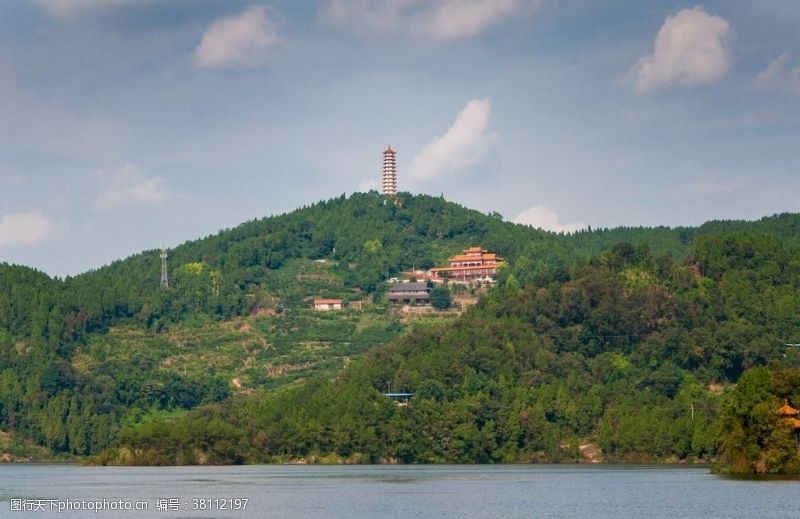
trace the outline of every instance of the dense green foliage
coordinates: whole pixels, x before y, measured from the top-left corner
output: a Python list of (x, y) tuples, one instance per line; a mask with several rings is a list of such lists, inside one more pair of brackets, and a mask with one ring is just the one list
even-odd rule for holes
[[(390, 202), (373, 192), (332, 199), (283, 215), (259, 219), (170, 250), (170, 289), (159, 287), (159, 251), (149, 251), (73, 278), (54, 279), (29, 268), (0, 264), (0, 428), (60, 452), (91, 454), (108, 445), (124, 425), (122, 444), (168, 434), (181, 444), (181, 432), (159, 417), (224, 400), (227, 404), (188, 414), (197, 435), (233, 436), (237, 461), (309, 454), (364, 455), (371, 459), (394, 456), (404, 460), (481, 460), (573, 456), (580, 440), (596, 440), (610, 457), (706, 456), (714, 451), (706, 426), (716, 408), (716, 396), (705, 390), (708, 382), (735, 382), (743, 370), (777, 357), (781, 337), (790, 337), (797, 319), (796, 262), (790, 252), (800, 239), (799, 215), (781, 215), (754, 222), (712, 222), (697, 228), (618, 228), (555, 234), (505, 222), (497, 214), (485, 215), (435, 197), (403, 195)], [(454, 326), (425, 331), (437, 319), (421, 320), (409, 337), (376, 355), (387, 355), (385, 365), (355, 363), (334, 382), (328, 380), (352, 359), (399, 336), (410, 324), (396, 319), (383, 305), (384, 280), (404, 270), (429, 267), (475, 243), (506, 256), (509, 266), (500, 274), (501, 289)], [(313, 296), (376, 302), (364, 312), (320, 317), (305, 310)], [(278, 386), (316, 376), (320, 379), (297, 390), (227, 400), (233, 392)], [(377, 393), (387, 383), (419, 393), (406, 409), (390, 405)], [(185, 460), (217, 461), (234, 458), (201, 454), (220, 442), (197, 439), (205, 447), (183, 454)], [(300, 408), (325, 394), (341, 396), (330, 413)], [(459, 441), (428, 437), (408, 424), (424, 426), (427, 419), (443, 434), (464, 433)], [(359, 434), (376, 435), (383, 450), (367, 449), (364, 437), (352, 448), (354, 423), (363, 419)], [(319, 424), (277, 447), (277, 442), (306, 417)], [(437, 364), (421, 354), (442, 343), (453, 364)], [(521, 437), (510, 434), (512, 409), (524, 410)], [(510, 352), (519, 352), (550, 363), (546, 369), (522, 362)], [(421, 439), (406, 451), (393, 451), (400, 440), (392, 433)], [(641, 439), (681, 436), (681, 448), (665, 439), (657, 449)], [(475, 364), (489, 350), (502, 370)], [(695, 407), (694, 421), (686, 425), (686, 404)], [(470, 446), (488, 437), (482, 456)], [(226, 427), (204, 422), (224, 414)], [(499, 347), (493, 336), (510, 336)], [(414, 374), (430, 363), (437, 369)], [(283, 411), (295, 406), (302, 416)]]
[(741, 377), (735, 390), (731, 392), (722, 409), (720, 423), (720, 437), (723, 449), (724, 468), (727, 472), (739, 474), (770, 473), (800, 473), (800, 451), (797, 444), (798, 440), (791, 421), (776, 412), (783, 401), (800, 401), (800, 370), (773, 365), (771, 369), (763, 366), (751, 369)]
[(85, 310), (88, 329), (96, 329), (117, 322), (132, 322), (151, 327), (182, 320), (192, 314), (201, 313), (219, 318), (248, 314), (280, 302), (287, 306), (299, 306), (310, 293), (297, 290), (298, 277), (282, 275), (295, 259), (325, 260), (334, 264), (328, 275), (340, 280), (341, 287), (319, 296), (350, 297), (354, 288), (367, 295), (375, 294), (385, 279), (404, 270), (430, 267), (473, 242), (512, 254), (517, 244), (548, 234), (528, 227), (513, 225), (434, 197), (402, 195), (393, 203), (373, 193), (341, 197), (300, 209), (291, 213), (250, 222), (203, 239), (183, 244), (170, 251), (170, 274), (173, 290), (158, 290), (160, 262), (157, 251), (150, 251), (65, 281), (65, 292)]
[[(772, 361), (798, 366), (796, 352), (785, 352), (784, 337), (800, 332), (796, 313), (800, 305), (800, 269), (795, 250), (784, 248), (779, 240), (746, 233), (699, 239), (693, 259), (682, 265), (667, 257), (653, 258), (646, 248), (620, 243), (587, 265), (566, 272), (567, 279), (555, 279), (543, 286), (508, 283), (455, 323), (415, 331), (394, 344), (377, 349), (332, 381), (319, 381), (294, 390), (238, 401), (229, 406), (211, 407), (183, 418), (180, 428), (168, 420), (125, 430), (119, 438), (120, 449), (106, 452), (100, 462), (168, 463), (205, 460), (232, 462), (298, 458), (360, 461), (445, 462), (481, 462), (578, 459), (582, 445), (598, 444), (607, 459), (632, 460), (709, 459), (719, 452), (715, 423), (722, 396), (719, 389), (737, 380), (745, 369)], [(386, 387), (415, 393), (408, 406), (399, 406), (380, 394)], [(181, 428), (200, 431), (214, 423), (227, 424), (188, 443)], [(210, 438), (222, 433), (222, 449)], [(795, 313), (771, 310), (785, 306)]]
[[(545, 233), (503, 222), (434, 197), (400, 196), (396, 205), (373, 193), (341, 197), (284, 215), (250, 222), (207, 238), (182, 245), (170, 251), (170, 289), (159, 287), (160, 262), (158, 251), (150, 251), (71, 279), (58, 280), (24, 267), (0, 265), (0, 430), (12, 431), (56, 450), (86, 455), (108, 444), (122, 423), (164, 411), (189, 408), (228, 397), (234, 381), (254, 387), (270, 387), (319, 372), (332, 373), (350, 358), (397, 336), (405, 327), (385, 317), (388, 311), (368, 311), (356, 318), (327, 320), (302, 315), (311, 297), (342, 297), (347, 301), (379, 296), (383, 279), (404, 269), (430, 266), (469, 244), (481, 241), (494, 246)], [(264, 314), (255, 323), (257, 336), (237, 353), (228, 333), (207, 323)], [(183, 337), (206, 326), (199, 339), (184, 342)], [(229, 352), (220, 360), (219, 349)], [(238, 358), (239, 366), (229, 365)]]
[(435, 308), (441, 310), (447, 309), (451, 307), (451, 297), (450, 290), (444, 286), (436, 286), (430, 290), (430, 304)]

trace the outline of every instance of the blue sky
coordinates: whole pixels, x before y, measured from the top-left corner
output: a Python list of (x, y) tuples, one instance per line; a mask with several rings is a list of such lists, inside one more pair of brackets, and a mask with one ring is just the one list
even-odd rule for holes
[(162, 244), (174, 245), (261, 216), (285, 212), (321, 199), (378, 187), (382, 151), (389, 143), (398, 151), (399, 189), (439, 195), (485, 212), (497, 211), (507, 219), (554, 230), (625, 225), (691, 225), (717, 218), (754, 218), (800, 208), (800, 3), (793, 0), (718, 0), (697, 4), (663, 0), (383, 0), (254, 1), (222, 0), (21, 0), (0, 3), (0, 260), (34, 266), (56, 276), (75, 274)]

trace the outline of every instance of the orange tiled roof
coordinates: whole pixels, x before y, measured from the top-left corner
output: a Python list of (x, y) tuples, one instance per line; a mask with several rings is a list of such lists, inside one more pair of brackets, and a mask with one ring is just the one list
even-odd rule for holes
[(788, 400), (784, 398), (783, 404), (777, 411), (780, 415), (785, 416), (795, 416), (800, 414), (800, 410), (795, 409), (788, 404)]
[(450, 262), (459, 261), (474, 261), (479, 259), (482, 260), (486, 260), (501, 259), (496, 254), (492, 253), (483, 254), (479, 257), (475, 256), (468, 256), (461, 254), (454, 256), (449, 259)]
[(320, 304), (341, 304), (343, 300), (339, 299), (315, 299), (314, 302), (315, 305)]
[(503, 258), (478, 246), (472, 246), (467, 248), (461, 253), (454, 256), (449, 259), (449, 263), (463, 262), (478, 263), (472, 265), (436, 267), (429, 270), (433, 273), (451, 271), (461, 271), (475, 269), (495, 269), (503, 264)]

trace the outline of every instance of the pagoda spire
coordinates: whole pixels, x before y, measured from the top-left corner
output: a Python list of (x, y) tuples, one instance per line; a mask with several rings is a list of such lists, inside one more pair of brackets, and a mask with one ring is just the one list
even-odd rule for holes
[(396, 195), (397, 189), (397, 174), (395, 152), (390, 145), (383, 153), (382, 191), (385, 196), (392, 196)]

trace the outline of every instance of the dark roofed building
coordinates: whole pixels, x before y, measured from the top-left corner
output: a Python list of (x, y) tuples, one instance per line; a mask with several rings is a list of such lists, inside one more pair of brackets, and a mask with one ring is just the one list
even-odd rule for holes
[(390, 290), (388, 296), (389, 300), (394, 304), (429, 304), (429, 289), (425, 282), (396, 283)]

